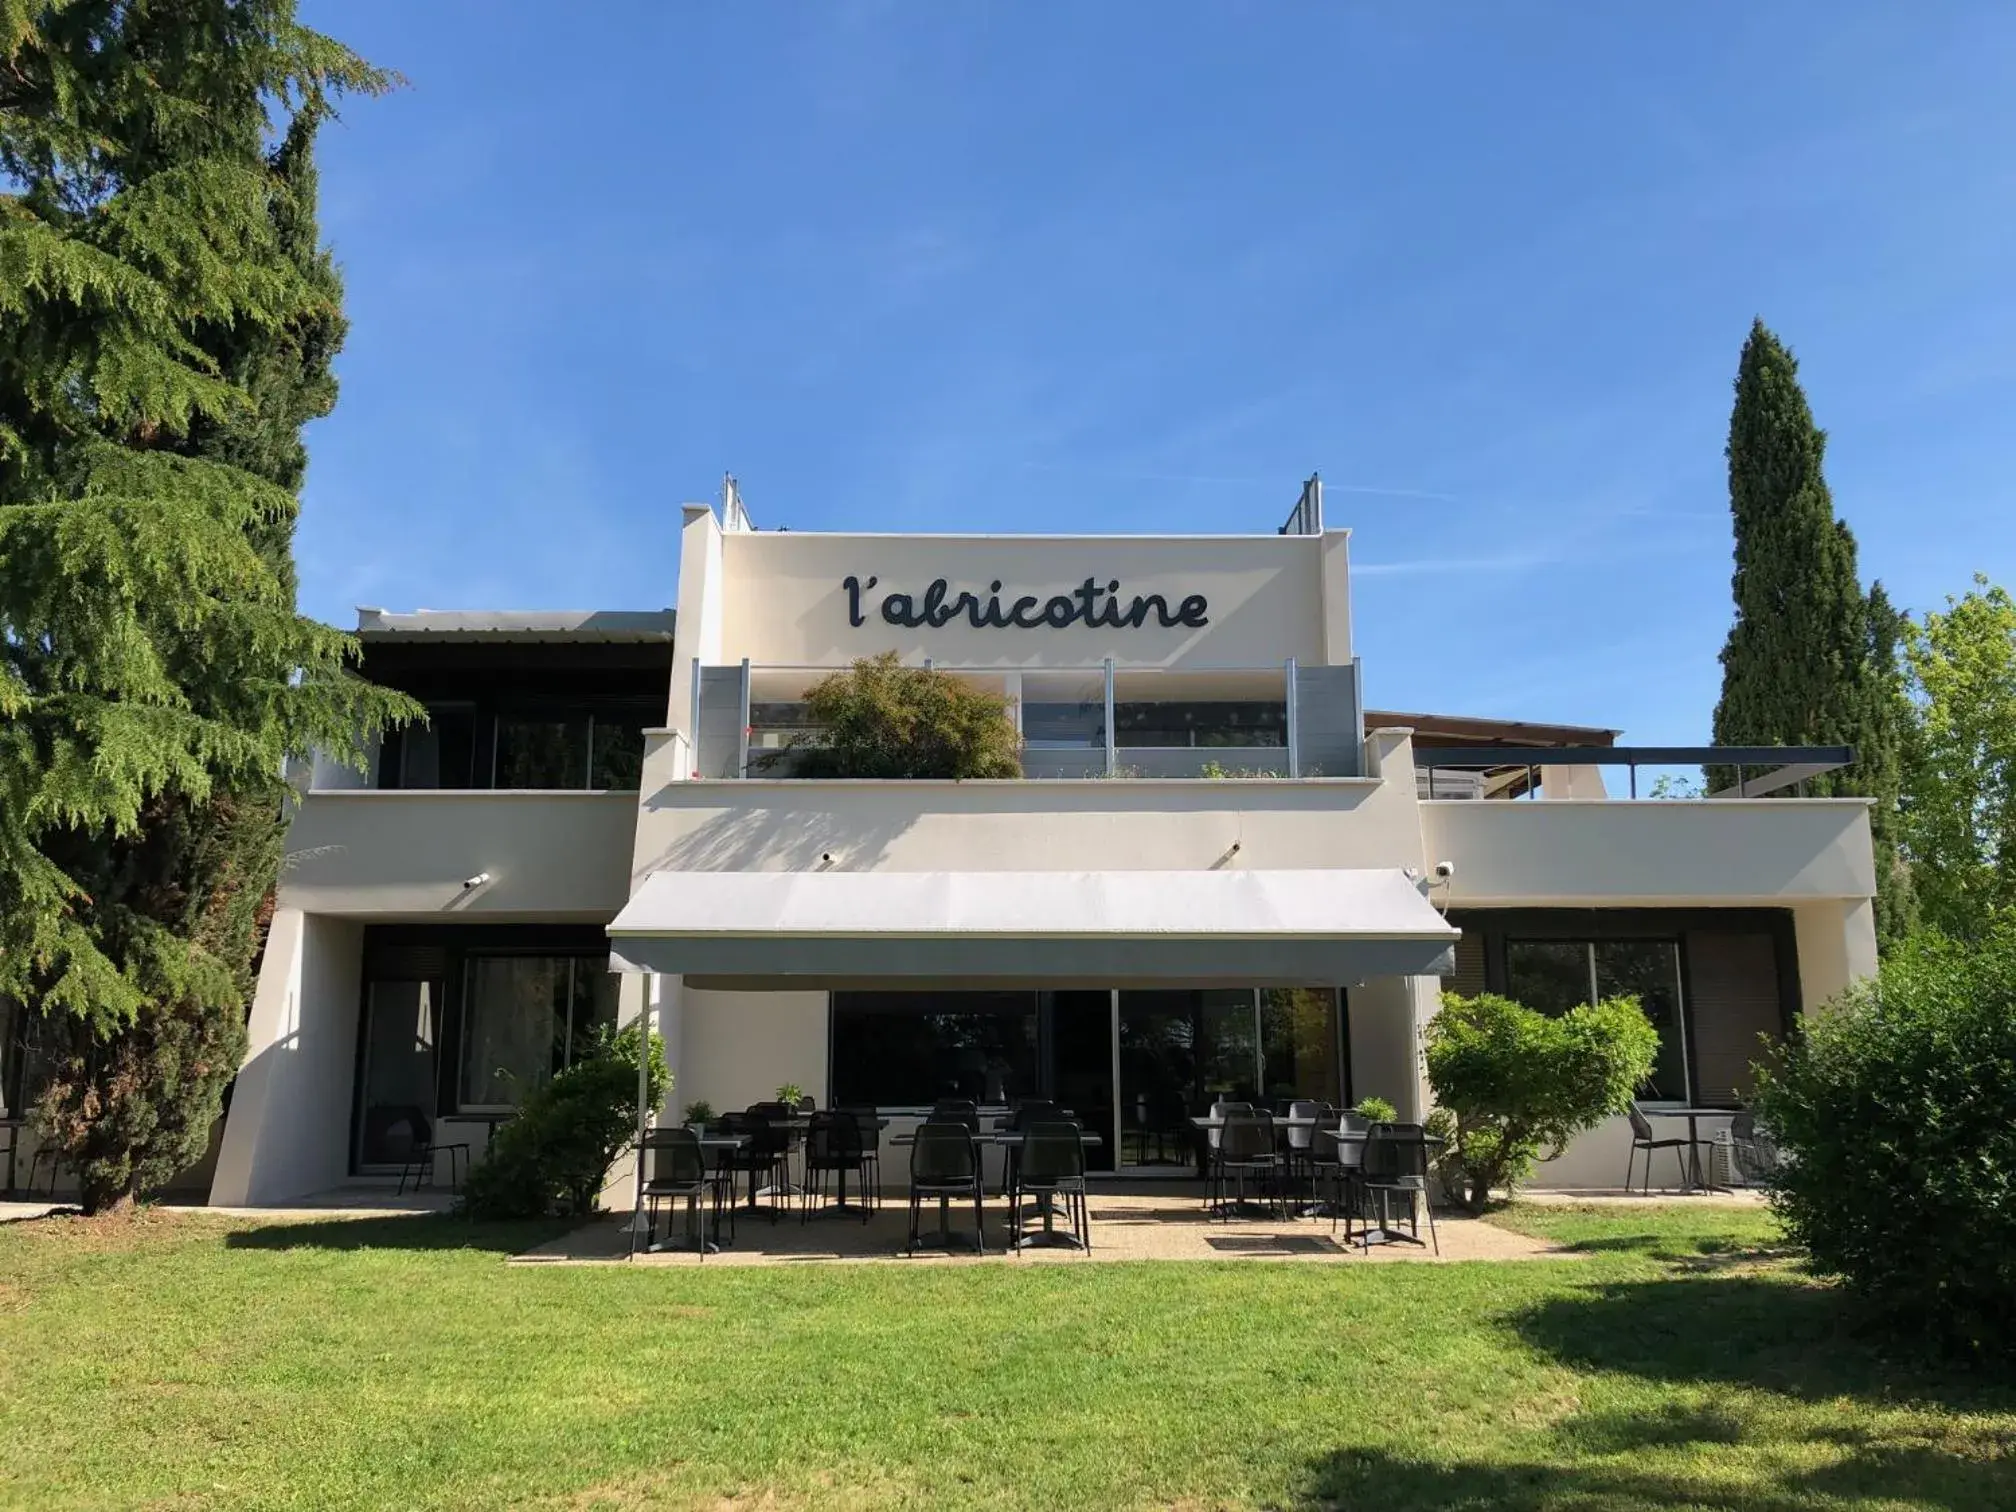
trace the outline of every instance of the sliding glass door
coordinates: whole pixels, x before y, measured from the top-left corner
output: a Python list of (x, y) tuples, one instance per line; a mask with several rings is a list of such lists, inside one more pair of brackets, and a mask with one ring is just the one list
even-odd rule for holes
[(423, 1126), (435, 1119), (437, 1060), (440, 1024), (440, 984), (427, 981), (377, 981), (370, 984), (366, 1000), (359, 1087), (357, 1168), (364, 1169), (403, 1164), (422, 1138)]
[(1345, 1100), (1338, 993), (1334, 988), (1121, 991), (1118, 995), (1118, 1064), (1122, 1165), (1188, 1167), (1194, 1159), (1194, 1133), (1187, 1120), (1220, 1100), (1270, 1104), (1300, 1097), (1339, 1105)]

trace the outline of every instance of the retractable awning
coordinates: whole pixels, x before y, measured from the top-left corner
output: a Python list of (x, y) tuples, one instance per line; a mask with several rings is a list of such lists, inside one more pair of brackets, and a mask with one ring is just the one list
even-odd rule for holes
[(1446, 974), (1457, 934), (1399, 869), (1228, 870), (1212, 871), (652, 872), (608, 929), (616, 970), (681, 974), (700, 987), (781, 988), (942, 985), (1351, 985), (1377, 976)]

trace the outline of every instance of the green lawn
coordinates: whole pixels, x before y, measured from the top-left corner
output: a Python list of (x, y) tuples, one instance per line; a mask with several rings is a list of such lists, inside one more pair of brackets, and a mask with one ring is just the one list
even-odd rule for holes
[(623, 1269), (506, 1267), (501, 1257), (537, 1236), (426, 1218), (264, 1226), (197, 1217), (146, 1217), (136, 1229), (59, 1220), (0, 1227), (0, 1504), (29, 1508), (988, 1507), (1663, 1509), (2016, 1508), (2016, 1394), (1890, 1359), (1847, 1329), (1837, 1298), (1775, 1252), (1769, 1218), (1741, 1210), (1523, 1210), (1502, 1220), (1583, 1250), (1565, 1260), (1444, 1266), (1212, 1263)]

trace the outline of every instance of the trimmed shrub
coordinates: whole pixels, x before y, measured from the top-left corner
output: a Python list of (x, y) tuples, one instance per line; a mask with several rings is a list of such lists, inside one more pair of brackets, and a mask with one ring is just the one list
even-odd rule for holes
[[(483, 1159), (470, 1170), (464, 1193), (464, 1207), (471, 1217), (488, 1220), (590, 1215), (616, 1156), (635, 1138), (637, 1110), (638, 1029), (634, 1026), (615, 1034), (604, 1032), (589, 1052), (525, 1096), (515, 1117), (496, 1128)], [(649, 1106), (660, 1106), (669, 1086), (660, 1036), (652, 1035)]]
[(1908, 941), (1885, 958), (1878, 977), (1806, 1022), (1805, 1032), (1761, 1071), (1756, 1111), (1784, 1156), (1771, 1179), (1773, 1202), (1792, 1236), (1809, 1250), (1815, 1270), (1840, 1278), (1879, 1318), (1967, 1356), (2008, 1364), (2016, 1327), (2016, 919), (2003, 918), (1982, 941), (1964, 945), (1934, 936)]
[(1660, 1041), (1635, 997), (1618, 997), (1549, 1017), (1502, 996), (1444, 994), (1442, 1009), (1426, 1031), (1426, 1064), (1437, 1107), (1428, 1126), (1447, 1141), (1436, 1167), (1449, 1197), (1471, 1212), (1484, 1212), (1494, 1189), (1510, 1189), (1529, 1174), (1539, 1158), (1555, 1156), (1574, 1136), (1623, 1111), (1651, 1071)]
[(807, 717), (817, 729), (786, 749), (793, 770), (806, 777), (888, 779), (1018, 778), (1022, 773), (1017, 735), (1006, 700), (942, 671), (901, 665), (895, 652), (885, 652), (821, 679), (806, 694)]

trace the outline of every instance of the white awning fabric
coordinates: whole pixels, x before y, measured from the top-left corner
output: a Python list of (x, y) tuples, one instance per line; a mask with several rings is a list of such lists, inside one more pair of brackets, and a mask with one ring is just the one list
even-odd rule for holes
[(1458, 934), (1397, 869), (1229, 870), (1208, 871), (995, 872), (655, 872), (608, 928), (615, 968), (721, 980), (714, 985), (796, 987), (970, 982), (1095, 985), (1350, 985), (1374, 976), (1444, 974)]

